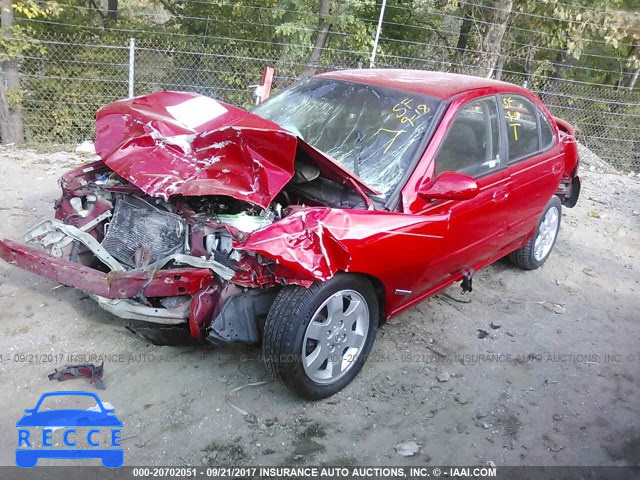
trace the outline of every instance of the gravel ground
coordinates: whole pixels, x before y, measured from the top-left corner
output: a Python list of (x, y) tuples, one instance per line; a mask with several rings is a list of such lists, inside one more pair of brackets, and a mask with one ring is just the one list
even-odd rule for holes
[[(324, 401), (306, 404), (269, 379), (256, 348), (199, 346), (155, 346), (124, 328), (126, 323), (99, 309), (86, 295), (0, 262), (0, 431), (0, 465), (14, 464), (15, 422), (46, 391), (58, 389), (96, 390), (83, 378), (60, 385), (48, 382), (47, 374), (66, 363), (69, 354), (120, 356), (104, 363), (106, 391), (99, 392), (101, 399), (112, 404), (122, 422), (126, 465), (312, 464), (371, 465), (453, 465), (457, 464), (536, 465), (640, 465), (640, 178), (603, 171), (608, 168), (584, 151), (583, 193), (576, 209), (565, 209), (560, 237), (548, 263), (538, 271), (524, 272), (501, 260), (475, 276), (473, 293), (462, 296), (457, 285), (409, 310), (380, 329), (372, 355), (356, 380), (347, 389)], [(34, 151), (0, 148), (0, 175), (5, 179), (0, 198), (0, 237), (17, 238), (35, 222), (52, 217), (52, 201), (58, 196), (57, 178), (68, 168), (85, 160), (65, 152), (39, 154)], [(420, 450), (411, 457), (400, 456), (393, 447), (403, 442), (416, 442)], [(54, 354), (54, 363), (32, 356)]]

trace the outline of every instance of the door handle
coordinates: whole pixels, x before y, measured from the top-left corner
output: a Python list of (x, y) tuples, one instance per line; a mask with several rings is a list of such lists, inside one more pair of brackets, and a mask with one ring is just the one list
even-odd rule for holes
[(498, 190), (493, 194), (493, 202), (495, 203), (499, 203), (506, 200), (507, 199), (509, 195), (509, 191), (506, 187), (502, 189)]

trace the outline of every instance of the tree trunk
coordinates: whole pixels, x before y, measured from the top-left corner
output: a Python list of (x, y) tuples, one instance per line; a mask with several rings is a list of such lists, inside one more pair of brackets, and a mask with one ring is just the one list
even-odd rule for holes
[[(319, 16), (320, 20), (319, 25), (319, 31), (307, 63), (307, 67), (302, 74), (301, 78), (306, 78), (315, 75), (322, 52), (322, 51), (326, 44), (332, 24), (327, 18), (331, 14), (330, 10), (331, 0), (322, 0), (320, 7)], [(342, 3), (340, 8), (342, 10)]]
[[(622, 71), (622, 74), (619, 82), (618, 83), (618, 88), (623, 87), (627, 88), (631, 90), (635, 87), (640, 71), (640, 67), (635, 68), (630, 66), (625, 66)], [(634, 58), (640, 51), (640, 44), (634, 43), (630, 48), (626, 58), (626, 63), (631, 63)]]
[(307, 67), (303, 73), (301, 78), (306, 78), (311, 76), (315, 74), (320, 58), (323, 49), (326, 43), (331, 25), (330, 23), (325, 23), (318, 34), (313, 48), (310, 56), (307, 63)]
[(574, 61), (574, 57), (569, 53), (567, 48), (558, 49), (554, 65), (553, 78), (558, 79), (565, 79), (566, 75), (573, 65)]
[(513, 7), (513, 0), (496, 0), (489, 16), (485, 31), (481, 40), (481, 51), (479, 64), (480, 68), (480, 75), (491, 77), (495, 71), (497, 62), (501, 54), (501, 44), (507, 28), (507, 24)]
[(563, 106), (566, 100), (560, 93), (561, 87), (565, 81), (567, 74), (573, 66), (575, 58), (569, 53), (568, 48), (564, 47), (558, 49), (556, 55), (553, 66), (553, 71), (551, 75), (547, 80), (548, 84), (546, 88), (542, 89), (546, 91), (541, 94), (542, 100), (548, 104)]
[(523, 81), (523, 86), (526, 88), (530, 88), (531, 78), (533, 71), (533, 65), (536, 49), (533, 43), (529, 43), (527, 46), (527, 51), (523, 67), (523, 74), (524, 72)]
[(278, 43), (280, 47), (280, 52), (278, 58), (276, 62), (276, 69), (278, 72), (282, 69), (289, 66), (290, 46), (289, 48), (290, 41), (288, 36), (285, 36), (280, 39)]
[(640, 74), (640, 67), (637, 67), (633, 73), (630, 76), (626, 86), (629, 90), (633, 90)]
[[(1, 63), (0, 87), (0, 130), (1, 140), (3, 144), (18, 143), (24, 143), (23, 127), (22, 113), (18, 98), (20, 90), (20, 86), (18, 68), (19, 58), (12, 58)], [(13, 23), (13, 8), (11, 0), (0, 0), (0, 16), (2, 35), (5, 39), (11, 36), (10, 29)]]
[[(467, 47), (471, 29), (473, 25), (473, 18), (472, 14), (469, 10), (465, 9), (458, 33), (458, 38), (455, 51), (452, 60), (454, 64), (452, 71), (458, 73), (468, 73), (468, 61), (465, 61)], [(443, 66), (440, 68), (447, 68)]]
[(497, 61), (494, 73), (493, 74), (493, 78), (497, 80), (501, 80), (501, 77), (503, 72), (505, 57), (504, 55), (500, 55)]
[(456, 49), (459, 55), (464, 55), (467, 47), (468, 39), (471, 28), (473, 24), (473, 20), (469, 12), (465, 11), (459, 33)]
[(108, 0), (107, 11), (107, 18), (112, 21), (116, 22), (118, 18), (118, 0)]

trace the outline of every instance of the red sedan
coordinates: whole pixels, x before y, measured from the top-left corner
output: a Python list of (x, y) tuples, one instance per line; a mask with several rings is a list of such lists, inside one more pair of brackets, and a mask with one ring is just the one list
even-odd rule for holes
[(272, 375), (304, 397), (317, 400), (341, 390), (357, 375), (372, 347), (379, 323), (457, 281), (470, 291), (474, 272), (507, 254), (520, 268), (537, 269), (549, 258), (559, 230), (562, 205), (574, 207), (580, 191), (576, 140), (570, 124), (553, 117), (537, 97), (516, 85), (474, 77), (434, 72), (395, 70), (352, 70), (321, 74), (294, 85), (256, 107), (251, 113), (200, 95), (181, 92), (161, 92), (108, 104), (97, 113), (96, 149), (101, 160), (70, 171), (61, 178), (62, 195), (55, 205), (55, 219), (44, 221), (25, 234), (25, 245), (8, 240), (0, 241), (0, 257), (20, 267), (89, 293), (102, 307), (120, 317), (157, 324), (156, 331), (188, 332), (194, 338), (219, 343), (262, 343), (265, 362)]

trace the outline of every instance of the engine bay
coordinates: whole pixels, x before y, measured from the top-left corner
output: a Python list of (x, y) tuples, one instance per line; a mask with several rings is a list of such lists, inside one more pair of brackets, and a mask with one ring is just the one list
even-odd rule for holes
[(149, 196), (99, 161), (69, 172), (61, 180), (63, 195), (55, 204), (57, 225), (49, 221), (35, 227), (26, 234), (26, 243), (39, 244), (54, 256), (83, 264), (106, 272), (115, 270), (132, 271), (150, 268), (161, 269), (184, 263), (194, 266), (206, 266), (201, 262), (209, 262), (218, 267), (215, 271), (228, 281), (241, 269), (254, 270), (256, 263), (267, 265), (271, 263), (268, 259), (234, 248), (234, 242), (241, 242), (248, 234), (268, 226), (298, 209), (310, 206), (357, 209), (366, 209), (367, 205), (362, 194), (349, 185), (341, 184), (320, 175), (320, 169), (310, 161), (298, 159), (294, 175), (266, 209), (250, 203), (227, 196), (175, 196), (167, 199)]

